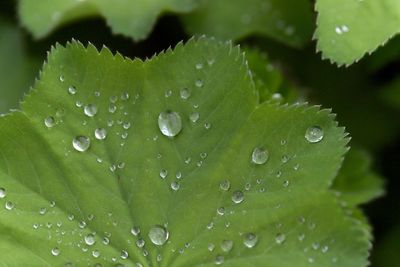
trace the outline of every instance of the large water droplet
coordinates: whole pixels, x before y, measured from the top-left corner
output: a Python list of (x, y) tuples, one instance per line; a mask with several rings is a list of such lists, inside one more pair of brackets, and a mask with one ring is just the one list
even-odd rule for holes
[(89, 234), (85, 236), (84, 239), (85, 243), (90, 246), (95, 244), (95, 236), (93, 234)]
[(182, 129), (182, 123), (180, 115), (176, 112), (171, 111), (167, 111), (165, 112), (161, 112), (159, 115), (158, 120), (158, 124), (159, 128), (163, 135), (170, 137), (173, 137), (179, 134), (179, 133)]
[(84, 136), (76, 136), (73, 140), (72, 144), (73, 144), (74, 149), (80, 152), (83, 152), (87, 150), (90, 146), (90, 139), (88, 137)]
[(164, 244), (168, 240), (169, 236), (169, 232), (163, 227), (159, 225), (157, 225), (150, 229), (148, 235), (153, 244), (160, 246)]
[(323, 139), (324, 135), (323, 129), (318, 126), (311, 126), (306, 130), (305, 137), (306, 140), (311, 143), (315, 143), (319, 142)]
[(242, 191), (238, 190), (239, 191), (235, 191), (232, 195), (232, 200), (235, 204), (239, 204), (239, 203), (243, 202), (244, 198), (244, 193)]
[(252, 248), (256, 245), (258, 241), (258, 236), (253, 233), (249, 233), (245, 235), (243, 240), (243, 244), (248, 248)]
[(4, 188), (0, 188), (0, 199), (7, 197), (6, 196), (6, 190)]
[(44, 121), (45, 126), (49, 128), (53, 127), (55, 125), (55, 121), (54, 117), (50, 116), (48, 117), (46, 117)]
[(95, 130), (95, 135), (96, 139), (101, 140), (105, 139), (107, 135), (107, 130), (103, 128), (98, 128), (96, 129)]
[(260, 165), (264, 164), (268, 161), (269, 157), (269, 153), (268, 150), (261, 148), (258, 147), (254, 148), (252, 155), (252, 162), (255, 164)]
[(97, 113), (97, 106), (93, 104), (89, 104), (84, 107), (84, 111), (85, 115), (88, 115), (86, 116), (92, 117), (96, 115)]

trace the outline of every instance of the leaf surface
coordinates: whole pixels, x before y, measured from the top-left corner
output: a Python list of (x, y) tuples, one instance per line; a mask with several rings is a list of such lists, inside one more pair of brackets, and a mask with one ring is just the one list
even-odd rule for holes
[[(237, 47), (202, 38), (175, 48), (144, 62), (112, 55), (106, 48), (99, 52), (90, 45), (86, 48), (75, 42), (53, 49), (34, 89), (25, 99), (20, 112), (14, 112), (0, 119), (0, 185), (2, 192), (0, 215), (0, 249), (3, 266), (62, 266), (66, 264), (84, 266), (97, 263), (107, 266), (119, 263), (128, 266), (214, 266), (220, 262), (225, 266), (263, 266), (278, 267), (310, 265), (356, 267), (367, 266), (370, 233), (355, 219), (346, 214), (329, 188), (340, 167), (347, 143), (343, 129), (338, 127), (330, 111), (304, 105), (282, 106), (269, 103), (258, 104), (257, 93), (243, 56)], [(158, 121), (160, 114), (167, 111), (176, 119), (162, 129), (177, 135), (169, 138), (160, 132)], [(323, 132), (322, 140), (312, 143), (320, 132), (316, 131), (313, 137), (305, 134), (310, 126), (318, 126)], [(95, 133), (100, 127), (107, 130), (106, 138), (98, 140)], [(177, 114), (181, 117), (182, 131), (176, 130)], [(131, 234), (132, 227), (138, 227), (140, 233), (136, 236)], [(80, 137), (80, 145), (72, 145), (74, 138)], [(90, 146), (84, 147), (85, 137), (90, 138)], [(252, 159), (255, 148), (262, 152)]]
[(322, 51), (323, 58), (327, 58), (339, 65), (349, 65), (361, 59), (365, 54), (374, 52), (378, 47), (383, 45), (392, 37), (399, 32), (400, 26), (400, 2), (395, 0), (316, 0), (316, 11), (318, 12), (317, 25), (315, 36), (317, 40), (317, 50)]
[(43, 0), (39, 1), (29, 0), (19, 0), (19, 16), (22, 23), (36, 38), (40, 38), (44, 37), (57, 28), (64, 24), (95, 16), (100, 16), (104, 17), (114, 33), (121, 34), (137, 40), (145, 39), (152, 29), (156, 21), (157, 17), (166, 12), (187, 12), (193, 9), (197, 4), (198, 0), (154, 0), (150, 1), (144, 0), (135, 1), (123, 0), (87, 0), (83, 1), (69, 0)]

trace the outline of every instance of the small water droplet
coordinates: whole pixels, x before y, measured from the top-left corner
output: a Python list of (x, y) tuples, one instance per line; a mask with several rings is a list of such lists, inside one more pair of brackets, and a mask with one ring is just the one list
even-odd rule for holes
[(199, 70), (203, 68), (203, 63), (197, 63), (195, 66), (196, 69)]
[(171, 186), (171, 189), (175, 191), (179, 190), (180, 186), (180, 184), (179, 183), (174, 181), (175, 182), (172, 182), (170, 186)]
[(269, 153), (268, 150), (259, 147), (255, 147), (252, 153), (252, 162), (255, 164), (260, 165), (264, 164), (268, 161), (269, 157)]
[(162, 112), (159, 114), (158, 121), (158, 125), (160, 130), (162, 134), (168, 137), (173, 137), (179, 134), (182, 129), (182, 123), (180, 115), (176, 112), (170, 111), (165, 111), (167, 112)]
[(139, 248), (140, 248), (144, 247), (145, 243), (146, 242), (142, 239), (138, 239), (136, 242), (136, 246)]
[(0, 188), (0, 199), (2, 199), (6, 197), (6, 190), (4, 188)]
[(97, 106), (93, 104), (89, 104), (84, 107), (84, 114), (90, 117), (94, 117), (97, 113)]
[(155, 225), (157, 226), (152, 227), (149, 232), (148, 235), (153, 244), (160, 246), (165, 244), (169, 237), (169, 232), (163, 227), (159, 225)]
[(100, 140), (104, 140), (106, 138), (107, 134), (107, 130), (103, 128), (99, 128), (95, 129), (95, 135), (96, 139)]
[(12, 202), (8, 201), (5, 203), (5, 209), (8, 210), (12, 210), (14, 208), (14, 204)]
[(58, 256), (60, 253), (60, 252), (59, 248), (56, 247), (51, 250), (51, 254), (54, 256)]
[(68, 92), (69, 94), (74, 95), (78, 92), (77, 91), (76, 87), (71, 85), (70, 87), (69, 85)]
[(121, 259), (127, 259), (129, 256), (128, 252), (126, 250), (122, 250), (120, 255)]
[(76, 136), (73, 140), (72, 144), (74, 149), (80, 152), (84, 152), (85, 151), (90, 147), (90, 139), (88, 137), (84, 136)]
[(223, 207), (221, 207), (217, 209), (217, 213), (220, 215), (224, 215), (225, 213), (225, 208)]
[(53, 127), (55, 125), (55, 121), (54, 117), (50, 116), (48, 117), (46, 117), (44, 121), (45, 126), (49, 128)]
[(63, 82), (65, 81), (65, 79), (64, 75), (60, 75), (59, 78), (60, 81)]
[(164, 169), (162, 169), (159, 174), (162, 179), (165, 179), (167, 176), (168, 175), (168, 171)]
[(199, 88), (201, 88), (205, 85), (204, 84), (203, 80), (199, 79), (195, 81), (195, 86)]
[(227, 252), (231, 251), (233, 247), (233, 243), (234, 244), (232, 240), (223, 240), (221, 244), (221, 247), (222, 251)]
[(231, 200), (232, 198), (232, 200), (235, 204), (239, 204), (239, 203), (243, 202), (244, 198), (244, 193), (241, 191), (240, 190), (233, 192)]
[(210, 252), (214, 251), (215, 247), (216, 246), (212, 243), (208, 244), (208, 249)]
[(137, 226), (135, 226), (131, 228), (131, 233), (132, 235), (137, 236), (139, 235), (141, 231), (139, 227)]
[(305, 137), (306, 140), (311, 143), (316, 143), (320, 142), (323, 138), (324, 137), (324, 133), (322, 129), (318, 126), (311, 126), (306, 130)]
[(204, 124), (205, 129), (209, 130), (211, 128), (211, 124), (207, 122)]
[(222, 255), (217, 255), (215, 259), (215, 264), (218, 265), (222, 265), (224, 262), (224, 256)]
[(278, 245), (282, 244), (285, 240), (286, 238), (285, 234), (279, 233), (275, 236), (275, 241)]
[(250, 233), (246, 234), (243, 240), (243, 244), (248, 248), (252, 248), (256, 245), (258, 241), (258, 236), (253, 233)]
[(228, 191), (229, 190), (231, 185), (229, 180), (224, 180), (220, 182), (220, 189), (224, 191)]
[(182, 88), (180, 91), (180, 95), (181, 99), (186, 100), (191, 96), (191, 93), (188, 88)]
[(198, 121), (199, 117), (199, 113), (195, 112), (193, 113), (191, 113), (189, 117), (190, 120), (194, 123)]

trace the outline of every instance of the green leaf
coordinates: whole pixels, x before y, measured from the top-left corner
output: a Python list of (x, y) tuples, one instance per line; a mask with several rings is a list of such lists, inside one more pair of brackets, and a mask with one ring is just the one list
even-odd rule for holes
[(156, 21), (157, 17), (166, 12), (187, 12), (193, 9), (197, 4), (198, 0), (158, 0), (154, 1), (140, 0), (133, 1), (121, 0), (110, 1), (108, 0), (87, 0), (83, 1), (69, 0), (44, 0), (40, 1), (24, 0), (19, 0), (19, 15), (21, 22), (36, 38), (40, 38), (44, 37), (57, 28), (67, 23), (94, 16), (100, 16), (104, 17), (114, 33), (127, 36), (137, 40), (145, 39), (151, 31)]
[(398, 252), (400, 249), (400, 242), (399, 244), (400, 236), (400, 225), (398, 221), (397, 224), (393, 229), (389, 229), (382, 239), (377, 245), (373, 255), (372, 260), (373, 266), (384, 267), (398, 267), (400, 260), (400, 256)]
[(392, 81), (384, 87), (381, 90), (380, 94), (382, 99), (387, 105), (392, 107), (396, 109), (400, 109), (400, 77), (397, 77)]
[(318, 40), (317, 45), (317, 50), (322, 51), (322, 57), (327, 58), (339, 65), (349, 65), (359, 60), (367, 53), (371, 53), (380, 46), (385, 44), (389, 39), (399, 32), (400, 26), (400, 2), (396, 0), (339, 0), (335, 1), (329, 0), (316, 0), (316, 9), (318, 13), (317, 28), (315, 36)]
[(339, 174), (334, 181), (333, 188), (339, 192), (340, 192), (341, 198), (343, 200), (349, 205), (354, 206), (367, 203), (373, 199), (383, 195), (384, 194), (383, 183), (383, 178), (371, 170), (371, 158), (369, 154), (362, 150), (353, 148), (347, 155)]
[(267, 101), (271, 101), (279, 103), (293, 103), (299, 99), (299, 94), (297, 90), (288, 81), (284, 80), (283, 76), (278, 68), (272, 64), (269, 59), (267, 54), (258, 50), (254, 48), (245, 48), (246, 57), (259, 95), (259, 102), (262, 103)]
[(242, 0), (233, 1), (227, 0), (203, 0), (201, 5), (193, 12), (183, 17), (183, 21), (188, 32), (192, 34), (205, 34), (223, 39), (233, 39), (235, 40), (247, 37), (251, 35), (257, 35), (266, 36), (294, 47), (301, 47), (311, 40), (313, 25), (312, 7), (310, 1), (306, 0), (250, 0), (246, 1)]
[[(76, 42), (53, 49), (34, 89), (26, 98), (21, 110), (0, 118), (0, 187), (4, 189), (0, 201), (5, 208), (0, 209), (0, 252), (3, 266), (61, 266), (69, 262), (77, 266), (99, 264), (110, 266), (119, 263), (140, 266), (213, 266), (224, 257), (225, 266), (310, 266), (310, 262), (318, 266), (362, 267), (367, 265), (370, 234), (360, 222), (344, 212), (329, 188), (340, 166), (347, 141), (330, 111), (304, 105), (282, 106), (268, 103), (258, 104), (256, 92), (243, 56), (237, 47), (203, 38), (190, 41), (145, 62), (126, 59), (119, 55), (113, 56), (105, 47), (100, 53), (92, 46), (85, 48)], [(107, 129), (106, 139), (95, 139), (97, 128)], [(149, 235), (155, 228), (164, 238), (151, 239)], [(130, 233), (133, 226), (140, 227), (141, 233), (137, 237)], [(163, 242), (166, 236), (163, 230), (169, 233), (167, 242), (161, 246), (153, 244)], [(315, 126), (312, 136), (306, 134), (311, 126)], [(192, 114), (198, 112), (199, 118), (194, 123)], [(78, 135), (81, 143), (71, 144)], [(160, 113), (162, 124), (163, 135), (159, 128)], [(181, 130), (177, 113), (181, 119)]]
[(0, 88), (0, 114), (8, 112), (10, 109), (14, 109), (19, 106), (19, 102), (29, 87), (33, 83), (36, 72), (39, 68), (39, 60), (36, 58), (28, 54), (24, 45), (24, 39), (20, 31), (10, 23), (4, 20), (0, 19), (0, 81), (1, 79)]

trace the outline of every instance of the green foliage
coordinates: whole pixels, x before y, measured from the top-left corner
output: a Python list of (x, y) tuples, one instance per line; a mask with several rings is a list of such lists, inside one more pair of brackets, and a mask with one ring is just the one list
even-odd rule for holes
[(351, 206), (363, 204), (368, 202), (375, 198), (380, 196), (384, 193), (382, 177), (371, 171), (371, 158), (366, 152), (359, 149), (351, 149), (344, 161), (343, 165), (339, 174), (334, 181), (333, 188), (341, 193), (341, 199)]
[(0, 18), (0, 81), (1, 79), (0, 88), (0, 114), (8, 112), (11, 109), (18, 108), (20, 99), (34, 81), (34, 76), (39, 65), (39, 60), (27, 53), (25, 46), (24, 39), (20, 31), (10, 23)]
[(185, 16), (183, 20), (189, 33), (194, 34), (205, 34), (223, 39), (240, 39), (253, 34), (264, 35), (292, 46), (297, 47), (301, 47), (311, 39), (312, 31), (312, 7), (310, 1), (306, 0), (246, 0), (248, 1), (241, 0), (237, 1), (223, 0), (216, 1), (210, 0), (203, 0), (201, 5), (193, 12)]
[[(140, 263), (144, 266), (213, 266), (223, 255), (226, 266), (263, 266), (267, 262), (269, 267), (302, 266), (328, 266), (359, 267), (366, 266), (370, 238), (369, 229), (357, 219), (345, 213), (329, 188), (341, 165), (347, 142), (343, 128), (339, 128), (330, 111), (304, 105), (281, 106), (266, 102), (258, 105), (257, 92), (242, 54), (237, 47), (204, 39), (190, 41), (144, 62), (126, 59), (119, 55), (113, 56), (106, 48), (99, 52), (92, 46), (86, 48), (75, 42), (53, 49), (37, 83), (23, 104), (21, 110), (0, 118), (0, 182), (7, 195), (0, 200), (7, 209), (0, 209), (0, 248), (3, 266), (61, 266), (69, 262), (80, 266), (97, 263), (107, 266), (120, 262), (126, 264)], [(159, 114), (166, 111), (177, 112), (182, 120), (182, 129), (173, 137), (163, 136), (157, 124)], [(168, 241), (162, 246), (154, 245), (148, 234), (157, 224), (169, 232)], [(85, 136), (91, 140), (86, 151), (83, 143), (72, 145), (76, 136)], [(106, 128), (107, 136), (101, 140), (95, 138), (95, 129)], [(141, 232), (137, 237), (130, 233), (133, 226), (140, 227)], [(312, 126), (319, 126), (323, 133), (314, 128), (313, 135), (306, 134)], [(140, 249), (135, 243), (143, 239), (146, 244)], [(168, 127), (176, 125), (178, 118), (163, 130), (171, 133)]]
[(19, 0), (19, 14), (22, 24), (31, 31), (36, 38), (41, 38), (47, 35), (56, 28), (64, 24), (73, 22), (76, 20), (100, 15), (104, 17), (114, 33), (126, 35), (136, 40), (145, 39), (154, 26), (157, 18), (161, 13), (168, 12), (187, 12), (193, 9), (197, 4), (198, 0), (158, 0), (154, 1), (142, 0), (129, 1), (123, 0), (87, 0), (83, 1), (71, 0), (43, 0), (39, 1), (29, 0)]
[(399, 32), (400, 24), (400, 2), (396, 0), (316, 0), (316, 9), (318, 13), (317, 28), (315, 36), (318, 40), (317, 49), (321, 51), (323, 58), (327, 58), (339, 65), (349, 65), (360, 59), (367, 53), (371, 53), (384, 44), (392, 37)]

